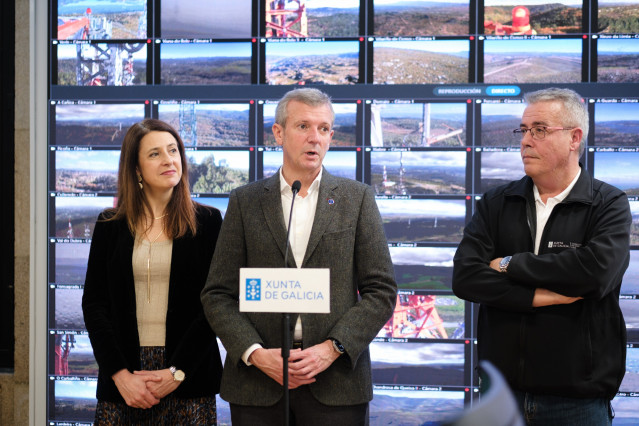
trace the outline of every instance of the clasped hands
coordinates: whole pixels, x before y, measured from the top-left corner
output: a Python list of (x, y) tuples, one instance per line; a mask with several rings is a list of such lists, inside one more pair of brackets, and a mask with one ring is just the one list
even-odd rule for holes
[[(292, 349), (290, 352), (288, 366), (288, 389), (294, 389), (300, 386), (312, 383), (316, 381), (315, 377), (320, 373), (328, 368), (340, 355), (334, 350), (331, 340), (326, 341), (303, 350), (301, 349)], [(249, 362), (258, 368), (267, 375), (281, 385), (283, 385), (283, 359), (281, 353), (281, 349), (277, 348), (270, 349), (260, 348), (252, 353), (249, 358)]]
[(131, 373), (126, 369), (122, 369), (112, 376), (118, 390), (128, 406), (136, 408), (148, 409), (160, 402), (160, 399), (172, 392), (179, 386), (180, 382), (175, 381), (169, 369), (151, 370), (135, 371)]

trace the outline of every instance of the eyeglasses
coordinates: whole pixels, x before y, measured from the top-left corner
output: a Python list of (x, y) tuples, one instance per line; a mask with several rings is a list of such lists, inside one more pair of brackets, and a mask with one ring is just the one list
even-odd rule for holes
[(514, 136), (518, 138), (523, 138), (529, 131), (533, 139), (540, 140), (544, 139), (549, 129), (550, 130), (572, 130), (577, 127), (557, 127), (539, 126), (535, 126), (530, 128), (521, 128), (513, 130)]

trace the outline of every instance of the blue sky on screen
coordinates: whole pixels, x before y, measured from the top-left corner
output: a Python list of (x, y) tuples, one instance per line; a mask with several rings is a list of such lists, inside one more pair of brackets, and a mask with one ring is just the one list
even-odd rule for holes
[[(63, 258), (72, 259), (88, 259), (90, 248), (90, 244), (85, 243), (57, 243), (55, 247), (55, 257), (58, 259), (65, 259)], [(79, 310), (80, 308), (79, 304), (78, 306)]]
[[(244, 111), (248, 112), (249, 108), (249, 104), (239, 103), (201, 103), (196, 105), (196, 111)], [(180, 104), (161, 104), (157, 107), (160, 113), (174, 112), (178, 112), (181, 106)]]
[(357, 104), (355, 103), (333, 103), (332, 105), (334, 111), (336, 115), (343, 114), (351, 114), (356, 113), (357, 109)]
[(265, 51), (266, 57), (274, 57), (283, 56), (287, 57), (296, 56), (321, 55), (333, 55), (359, 53), (359, 41), (333, 41), (317, 42), (301, 41), (277, 42), (267, 41), (265, 47)]
[(377, 362), (385, 362), (394, 364), (411, 365), (425, 365), (438, 364), (463, 365), (464, 361), (464, 344), (450, 343), (398, 343), (392, 344), (376, 342), (372, 342), (370, 345), (371, 358)]
[(523, 114), (526, 105), (522, 103), (518, 104), (503, 104), (481, 103), (481, 115), (484, 116), (500, 115), (516, 116), (520, 118)]
[(379, 395), (384, 395), (397, 398), (408, 398), (431, 399), (444, 399), (459, 400), (463, 401), (465, 397), (465, 391), (442, 391), (400, 390), (378, 390), (374, 390), (374, 394)]
[(565, 6), (582, 7), (582, 2), (577, 0), (552, 0), (554, 1), (546, 0), (510, 0), (512, 1), (504, 0), (484, 0), (484, 6), (513, 6), (513, 7), (518, 5), (527, 6), (545, 5), (552, 4), (561, 4)]
[[(308, 9), (325, 8), (359, 8), (360, 0), (306, 0), (306, 6)], [(296, 7), (297, 3), (288, 1), (286, 6), (292, 7)]]
[(597, 53), (602, 54), (622, 54), (626, 53), (635, 54), (639, 54), (639, 39), (609, 39), (599, 38), (597, 46)]
[(438, 53), (455, 54), (468, 53), (470, 48), (470, 44), (469, 40), (446, 40), (418, 41), (411, 40), (407, 41), (374, 41), (374, 48), (378, 48), (385, 47), (401, 49), (416, 50)]
[(595, 112), (594, 116), (595, 122), (618, 121), (628, 120), (635, 121), (639, 121), (639, 103), (595, 103)]
[(191, 36), (240, 37), (250, 37), (251, 15), (251, 0), (209, 0), (205, 1), (197, 0), (160, 0), (162, 31), (175, 35), (179, 33)]
[[(337, 167), (350, 167), (355, 168), (356, 162), (356, 151), (332, 151), (329, 149), (324, 160), (324, 166), (328, 169), (331, 165)], [(281, 166), (283, 156), (281, 150), (274, 150), (272, 151), (264, 151), (263, 160), (263, 166), (277, 167)]]
[(390, 254), (394, 265), (421, 265), (426, 266), (453, 267), (453, 258), (456, 251), (456, 247), (389, 247)]
[(637, 172), (637, 164), (639, 164), (639, 152), (595, 152), (594, 171), (595, 178), (602, 180), (623, 190), (639, 187), (639, 175)]
[(218, 43), (161, 43), (161, 59), (205, 58), (218, 57), (243, 57), (250, 58), (252, 54), (252, 42), (220, 42)]
[(403, 199), (385, 199), (381, 198), (376, 200), (380, 213), (384, 216), (391, 217), (397, 215), (404, 216), (409, 215), (414, 218), (442, 216), (443, 217), (466, 217), (466, 205), (465, 200), (414, 199), (407, 200)]
[[(423, 103), (404, 104), (400, 103), (388, 104), (380, 103), (375, 105), (380, 109), (382, 117), (401, 117), (423, 119)], [(467, 104), (465, 103), (430, 103), (430, 110), (431, 118), (449, 119), (465, 119), (467, 110)]]
[(630, 250), (630, 260), (629, 265), (624, 275), (622, 284), (621, 289), (621, 294), (635, 294), (639, 293), (639, 250)]
[(114, 203), (114, 197), (74, 197), (56, 196), (55, 201), (56, 208), (85, 208), (89, 207), (98, 208), (103, 208), (112, 207)]
[(97, 386), (97, 380), (80, 381), (74, 380), (55, 380), (55, 393), (56, 397), (79, 398), (85, 399), (95, 398), (95, 394)]
[(113, 171), (117, 173), (120, 154), (120, 150), (93, 150), (91, 151), (56, 151), (56, 159), (55, 163), (56, 169), (82, 170), (95, 171)]
[[(524, 176), (525, 173), (519, 150), (515, 151), (503, 152), (481, 152), (481, 179), (491, 178), (495, 178), (513, 180), (517, 180)], [(507, 164), (507, 168), (503, 166)]]
[(67, 121), (71, 120), (75, 121), (79, 119), (94, 120), (104, 120), (122, 118), (139, 117), (141, 121), (144, 117), (145, 107), (144, 103), (134, 104), (126, 104), (120, 103), (118, 104), (104, 104), (82, 105), (56, 105), (55, 111), (56, 113), (56, 121)]
[(408, 3), (412, 5), (420, 3), (424, 3), (424, 6), (428, 6), (432, 4), (439, 5), (443, 3), (458, 4), (468, 4), (470, 0), (450, 0), (446, 1), (436, 0), (413, 0), (409, 2), (405, 0), (373, 0), (373, 4), (381, 6), (393, 5), (397, 4)]
[(639, 6), (639, 1), (635, 0), (599, 0), (598, 5), (600, 7), (608, 5), (614, 5), (623, 4), (628, 5), (635, 4)]
[(385, 164), (399, 164), (401, 154), (403, 166), (427, 166), (450, 167), (465, 167), (467, 156), (466, 151), (418, 151), (402, 152), (383, 151), (381, 152), (373, 152), (371, 155), (371, 160), (374, 164), (373, 158), (379, 154), (383, 157)]
[(561, 53), (582, 54), (582, 38), (568, 39), (555, 38), (544, 40), (484, 40), (484, 48), (485, 54), (507, 53), (536, 52), (547, 55)]
[(199, 203), (216, 208), (221, 211), (222, 217), (224, 217), (228, 206), (229, 198), (227, 197), (210, 197), (203, 196), (193, 199)]
[(58, 0), (58, 15), (71, 14), (84, 14), (87, 8), (91, 8), (93, 14), (136, 12), (142, 12), (145, 8), (146, 0), (129, 0), (125, 1), (103, 0), (88, 0), (80, 1)]

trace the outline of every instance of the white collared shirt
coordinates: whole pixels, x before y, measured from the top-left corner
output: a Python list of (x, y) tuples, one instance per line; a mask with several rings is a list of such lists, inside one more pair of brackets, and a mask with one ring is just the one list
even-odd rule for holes
[[(303, 197), (297, 194), (294, 202), (290, 238), (290, 245), (297, 267), (300, 268), (302, 264), (310, 236), (317, 206), (319, 189), (322, 173), (321, 168), (318, 175), (309, 187), (307, 195)], [(292, 191), (291, 187), (284, 178), (280, 167), (280, 187), (282, 207), (284, 218), (284, 222), (287, 230), (289, 226), (289, 218), (292, 200)]]
[(577, 174), (570, 184), (559, 194), (554, 197), (548, 198), (545, 204), (543, 202), (539, 193), (537, 186), (533, 185), (534, 196), (535, 200), (537, 225), (536, 230), (534, 254), (538, 254), (542, 234), (549, 217), (555, 206), (563, 201), (568, 195), (576, 183), (581, 173), (581, 169), (580, 167)]
[[(319, 173), (308, 189), (307, 195), (304, 198), (297, 194), (294, 202), (290, 239), (291, 253), (294, 257), (297, 267), (301, 268), (303, 262), (314, 220), (318, 199), (319, 189), (322, 173), (322, 168)], [(293, 198), (291, 185), (287, 183), (283, 176), (281, 167), (279, 171), (280, 177), (280, 188), (282, 208), (285, 226), (288, 230), (289, 222), (289, 217)], [(263, 347), (259, 344), (255, 343), (248, 348), (242, 355), (242, 360), (248, 365), (252, 364), (247, 360), (255, 350)], [(302, 336), (302, 329), (301, 316), (298, 315), (295, 326), (294, 335), (294, 340), (301, 340)]]
[[(303, 197), (297, 194), (294, 202), (290, 238), (290, 245), (297, 267), (301, 268), (309, 241), (315, 215), (318, 199), (319, 189), (322, 173), (322, 168), (308, 189), (307, 195)], [(287, 230), (289, 226), (289, 216), (293, 199), (291, 186), (286, 181), (280, 167), (280, 187), (282, 207), (284, 218), (284, 222)], [(302, 337), (302, 329), (301, 316), (297, 315), (294, 333), (294, 339), (300, 341)]]

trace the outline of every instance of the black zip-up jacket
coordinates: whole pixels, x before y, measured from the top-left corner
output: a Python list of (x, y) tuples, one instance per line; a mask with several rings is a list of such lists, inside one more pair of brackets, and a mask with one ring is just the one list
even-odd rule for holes
[[(567, 197), (553, 209), (543, 232), (538, 255), (534, 254), (536, 214), (532, 179), (526, 177), (489, 191), (477, 203), (475, 215), (467, 226), (454, 258), (453, 291), (459, 297), (480, 304), (478, 324), (478, 355), (481, 360), (490, 360), (504, 374), (513, 389), (540, 394), (571, 397), (613, 399), (625, 374), (626, 330), (618, 299), (623, 275), (629, 263), (629, 236), (632, 219), (627, 195), (619, 189), (593, 178), (582, 168), (581, 175)], [(571, 304), (532, 308), (535, 288), (545, 288), (564, 295), (584, 298)], [(506, 273), (497, 272), (488, 266), (492, 259), (509, 255), (513, 255)]]

